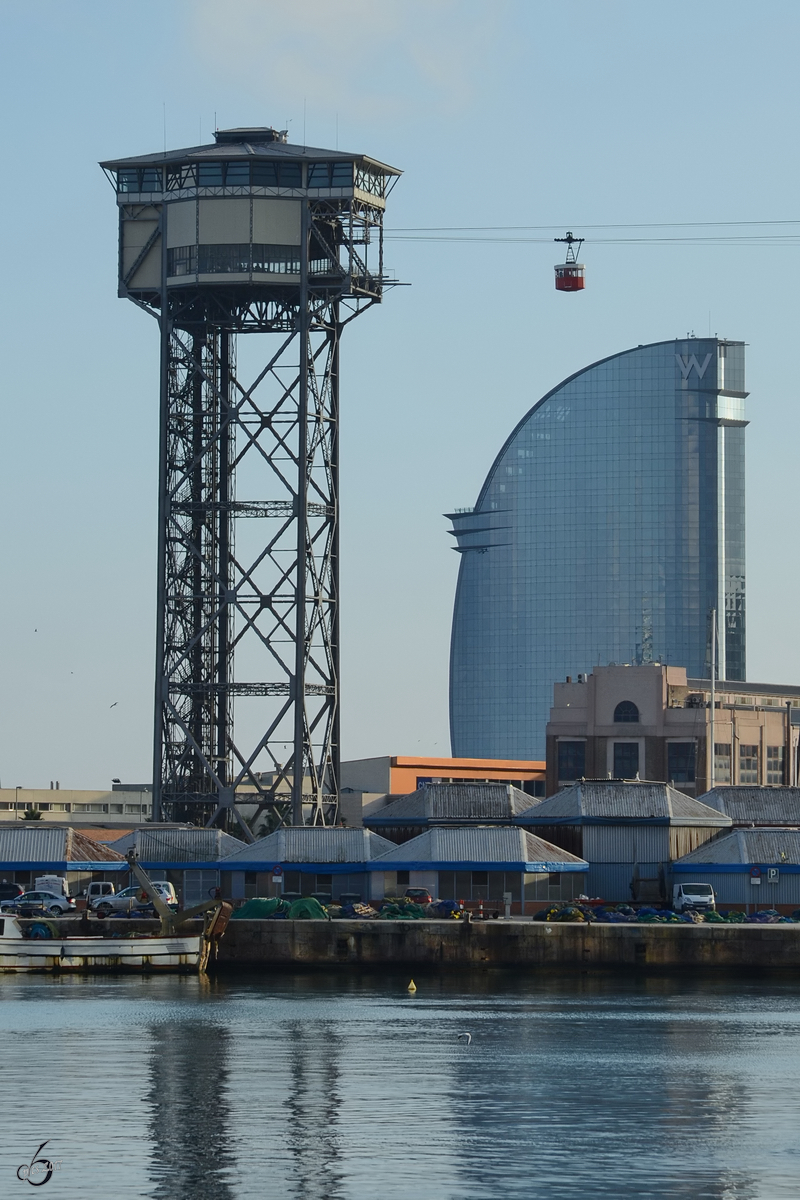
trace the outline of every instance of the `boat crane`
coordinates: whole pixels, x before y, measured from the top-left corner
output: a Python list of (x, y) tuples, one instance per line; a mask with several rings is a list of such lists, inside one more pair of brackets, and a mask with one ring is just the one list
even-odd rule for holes
[(566, 243), (567, 247), (565, 263), (555, 265), (555, 290), (566, 292), (572, 292), (585, 289), (585, 266), (577, 261), (577, 256), (585, 239), (576, 237), (568, 230), (564, 238), (554, 238), (555, 242)]

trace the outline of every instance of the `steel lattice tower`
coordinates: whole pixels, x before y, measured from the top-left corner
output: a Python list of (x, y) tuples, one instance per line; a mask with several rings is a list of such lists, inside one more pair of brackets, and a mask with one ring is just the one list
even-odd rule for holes
[[(336, 822), (339, 787), (339, 348), (343, 327), (380, 299), (389, 282), (382, 267), (384, 202), (399, 172), (364, 156), (291, 146), (273, 129), (218, 130), (213, 145), (101, 163), (116, 187), (120, 217), (119, 293), (155, 316), (160, 324), (160, 465), (153, 817), (163, 819), (238, 820), (247, 839), (262, 813), (295, 824)], [(255, 357), (240, 335), (269, 334), (265, 352)], [(248, 360), (249, 372), (238, 369), (237, 358)]]

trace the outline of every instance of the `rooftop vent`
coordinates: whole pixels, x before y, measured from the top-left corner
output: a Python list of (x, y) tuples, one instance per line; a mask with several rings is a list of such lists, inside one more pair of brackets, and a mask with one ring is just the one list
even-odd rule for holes
[(249, 142), (254, 143), (269, 143), (274, 142), (287, 143), (288, 130), (277, 130), (271, 127), (243, 127), (225, 130), (216, 130), (214, 134), (215, 139), (218, 144), (225, 144)]

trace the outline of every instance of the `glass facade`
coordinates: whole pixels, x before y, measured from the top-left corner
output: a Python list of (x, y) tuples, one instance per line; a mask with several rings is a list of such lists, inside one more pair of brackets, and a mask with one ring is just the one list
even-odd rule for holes
[(451, 642), (451, 737), (454, 756), (541, 759), (554, 682), (599, 664), (662, 662), (686, 667), (690, 678), (708, 677), (710, 670), (709, 612), (715, 607), (719, 615), (718, 677), (733, 680), (745, 679), (744, 414), (744, 343), (701, 338), (645, 345), (596, 363), (566, 380), (541, 400), (518, 424), (493, 464), (474, 509), (449, 514), (461, 559)]

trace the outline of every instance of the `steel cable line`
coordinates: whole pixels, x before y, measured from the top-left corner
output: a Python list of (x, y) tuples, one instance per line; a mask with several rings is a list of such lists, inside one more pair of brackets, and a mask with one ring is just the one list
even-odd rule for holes
[[(574, 228), (589, 229), (650, 229), (673, 228), (710, 228), (785, 225), (800, 225), (800, 219), (777, 220), (772, 219), (744, 221), (723, 221), (663, 222), (603, 224), (598, 225), (573, 223)], [(395, 227), (395, 232), (423, 232), (510, 231), (514, 230), (533, 231), (546, 231), (561, 230), (561, 225), (506, 225), (502, 226), (448, 226), (426, 227)]]
[[(658, 236), (654, 233), (649, 236), (591, 237), (592, 244), (676, 245), (685, 244), (758, 245), (768, 242), (785, 245), (795, 244), (800, 238), (800, 229), (796, 232), (786, 228), (783, 232), (759, 233), (715, 233), (702, 231), (784, 227), (800, 227), (800, 220), (763, 220), (759, 221), (695, 222), (676, 222), (625, 224), (575, 225), (583, 230), (611, 231), (616, 230), (697, 230), (695, 234), (684, 233)], [(559, 230), (558, 226), (519, 226), (399, 227), (384, 232), (388, 240), (427, 242), (464, 242), (487, 243), (548, 244), (554, 241), (552, 237), (527, 235)]]

